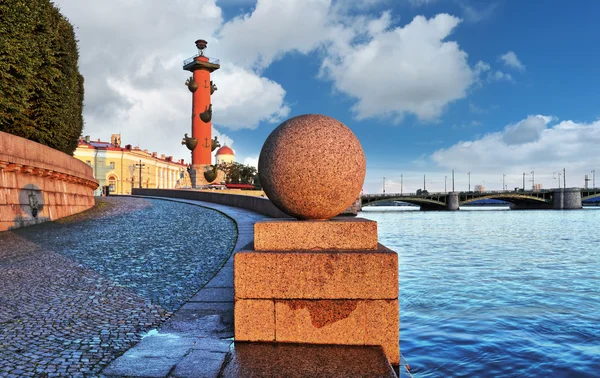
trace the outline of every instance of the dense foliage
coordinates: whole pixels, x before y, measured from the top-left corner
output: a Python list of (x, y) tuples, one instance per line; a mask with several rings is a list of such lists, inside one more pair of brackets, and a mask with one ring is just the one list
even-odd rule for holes
[(73, 154), (83, 127), (83, 79), (78, 70), (78, 49), (72, 25), (49, 0), (1, 0), (0, 5), (0, 130), (38, 142), (69, 154)]
[(257, 171), (255, 167), (249, 165), (245, 165), (237, 162), (231, 163), (222, 163), (218, 165), (218, 169), (224, 172), (226, 176), (226, 183), (231, 183), (254, 184), (255, 177), (257, 176)]

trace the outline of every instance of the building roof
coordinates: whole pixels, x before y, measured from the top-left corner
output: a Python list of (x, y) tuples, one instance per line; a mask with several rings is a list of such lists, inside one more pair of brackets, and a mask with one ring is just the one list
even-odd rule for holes
[(227, 146), (223, 146), (217, 151), (216, 155), (235, 155), (235, 154), (231, 148)]
[(173, 156), (167, 156), (161, 155), (159, 156), (157, 152), (150, 153), (146, 150), (141, 150), (138, 146), (132, 147), (131, 145), (127, 145), (124, 147), (116, 146), (110, 142), (104, 142), (99, 139), (96, 141), (86, 141), (82, 136), (78, 141), (78, 148), (98, 149), (102, 150), (113, 151), (118, 151), (122, 152), (129, 153), (143, 154), (145, 158), (158, 160), (160, 161), (172, 163), (178, 165), (185, 166), (187, 165), (183, 159), (177, 160), (173, 160)]

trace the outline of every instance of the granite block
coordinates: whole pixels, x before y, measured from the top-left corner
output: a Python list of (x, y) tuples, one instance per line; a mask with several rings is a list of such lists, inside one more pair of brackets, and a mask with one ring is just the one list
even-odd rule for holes
[(281, 301), (277, 300), (275, 304), (275, 314), (276, 342), (289, 342), (323, 344), (354, 345), (363, 345), (365, 338), (365, 312), (358, 308), (360, 301), (356, 300), (291, 300)]
[(376, 250), (378, 246), (377, 222), (361, 218), (335, 218), (322, 221), (316, 220), (272, 219), (256, 222), (254, 226), (254, 247), (255, 251), (285, 250)]
[(380, 244), (377, 251), (240, 251), (234, 255), (234, 281), (235, 297), (241, 299), (398, 299), (398, 255)]
[(399, 313), (397, 300), (276, 300), (275, 305), (275, 333), (277, 342), (350, 345), (373, 345), (382, 347), (390, 363), (397, 365), (399, 361)]
[(236, 300), (234, 310), (234, 335), (236, 341), (275, 341), (275, 305), (273, 300)]
[(365, 345), (380, 345), (383, 349), (390, 362), (395, 365), (399, 364), (400, 353), (399, 346), (400, 337), (399, 330), (400, 323), (399, 314), (399, 300), (374, 300), (364, 302), (365, 314)]

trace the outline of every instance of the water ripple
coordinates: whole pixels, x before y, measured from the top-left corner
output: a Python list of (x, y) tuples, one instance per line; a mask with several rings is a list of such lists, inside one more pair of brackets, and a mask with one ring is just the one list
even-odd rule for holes
[(586, 209), (579, 211), (477, 211), (441, 212), (396, 211), (392, 208), (366, 208), (361, 216), (378, 221), (380, 241), (400, 254), (401, 347), (411, 366), (414, 377), (600, 377), (600, 250), (596, 224), (600, 224), (600, 209)]

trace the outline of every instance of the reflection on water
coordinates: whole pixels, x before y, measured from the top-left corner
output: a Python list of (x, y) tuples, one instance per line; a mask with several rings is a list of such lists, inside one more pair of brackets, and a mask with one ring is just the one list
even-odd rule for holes
[(466, 207), (456, 212), (422, 212), (413, 207), (366, 207), (360, 216), (378, 221), (380, 241), (400, 254), (401, 349), (413, 369), (415, 378), (456, 376), (479, 377), (600, 377), (600, 232), (600, 208), (594, 208), (572, 211), (511, 211), (504, 207)]

